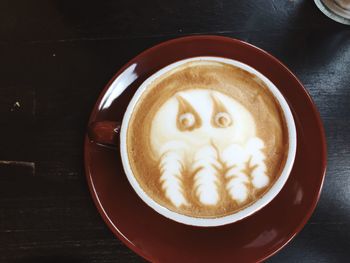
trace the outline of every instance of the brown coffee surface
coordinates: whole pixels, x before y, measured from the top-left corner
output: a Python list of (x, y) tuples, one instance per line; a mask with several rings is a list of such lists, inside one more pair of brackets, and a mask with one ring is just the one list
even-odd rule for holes
[(265, 83), (256, 76), (238, 67), (220, 62), (200, 60), (184, 63), (157, 78), (149, 85), (136, 104), (127, 127), (127, 149), (130, 166), (137, 181), (147, 195), (161, 205), (175, 212), (193, 217), (206, 218), (222, 217), (236, 212), (250, 205), (263, 196), (271, 187), (280, 175), (285, 164), (289, 147), (287, 125), (280, 105)]

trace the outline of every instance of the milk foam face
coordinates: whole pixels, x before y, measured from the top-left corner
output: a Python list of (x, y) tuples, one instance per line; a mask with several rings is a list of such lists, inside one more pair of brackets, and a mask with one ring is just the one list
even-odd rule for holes
[[(263, 152), (264, 142), (256, 136), (256, 130), (254, 118), (244, 106), (230, 97), (216, 91), (201, 89), (194, 89), (176, 93), (159, 108), (151, 124), (150, 138), (153, 156), (158, 160), (161, 173), (162, 188), (167, 198), (177, 207), (188, 204), (181, 181), (184, 176), (194, 176), (194, 186), (199, 202), (205, 205), (215, 205), (219, 202), (220, 194), (217, 188), (219, 173), (225, 164), (227, 170), (223, 175), (227, 180), (226, 188), (233, 201), (242, 202), (248, 198), (249, 192), (248, 185), (250, 179), (244, 171), (245, 164), (250, 161), (255, 167), (252, 173), (252, 187), (259, 188), (266, 186), (270, 180), (266, 173), (266, 167), (264, 163), (265, 156)], [(186, 101), (192, 108), (180, 110), (179, 98)], [(223, 111), (214, 108), (216, 103), (220, 103)], [(181, 120), (189, 120), (182, 125)], [(186, 112), (179, 115), (178, 112)], [(220, 118), (224, 121), (220, 124)]]
[(255, 70), (244, 64), (233, 60), (210, 57), (199, 57), (178, 62), (168, 66), (149, 78), (140, 86), (130, 103), (124, 117), (121, 130), (121, 153), (124, 169), (128, 179), (138, 195), (151, 207), (164, 216), (182, 223), (200, 226), (216, 226), (234, 222), (247, 216), (264, 206), (279, 192), (287, 179), (293, 163), (296, 149), (296, 135), (294, 121), (288, 105), (276, 87), (265, 77)]

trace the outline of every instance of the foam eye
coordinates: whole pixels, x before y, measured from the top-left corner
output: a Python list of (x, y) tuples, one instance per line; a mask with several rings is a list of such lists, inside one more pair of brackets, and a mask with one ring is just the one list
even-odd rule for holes
[(195, 124), (195, 116), (191, 113), (184, 113), (179, 116), (179, 122), (183, 129), (191, 129)]
[(200, 117), (199, 115), (188, 101), (186, 101), (183, 97), (179, 96), (177, 96), (177, 98), (179, 105), (176, 122), (177, 128), (181, 131), (187, 131), (185, 132), (192, 131), (200, 127), (202, 122)]
[(214, 122), (216, 126), (221, 128), (225, 128), (231, 125), (232, 124), (232, 120), (230, 115), (226, 112), (220, 112), (216, 114), (214, 118)]

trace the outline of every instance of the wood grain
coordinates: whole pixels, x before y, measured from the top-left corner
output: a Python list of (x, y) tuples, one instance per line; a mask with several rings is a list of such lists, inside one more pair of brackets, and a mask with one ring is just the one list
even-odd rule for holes
[(308, 224), (294, 240), (268, 262), (346, 262), (350, 254), (350, 131), (350, 30), (346, 27), (335, 23), (324, 16), (311, 1), (275, 1), (269, 0), (229, 1), (225, 0), (209, 1), (164, 1), (152, 0), (143, 4), (136, 0), (120, 1), (42, 1), (11, 1), (2, 0), (0, 4), (0, 150), (0, 262), (139, 262), (143, 261), (113, 236), (102, 221), (91, 200), (84, 177), (82, 149), (86, 124), (91, 110), (101, 90), (116, 71), (125, 63), (140, 52), (159, 42), (182, 35), (207, 33), (225, 35), (245, 40), (270, 52), (287, 65), (304, 83), (318, 107), (325, 126), (328, 144), (328, 168), (324, 189), (318, 207)]

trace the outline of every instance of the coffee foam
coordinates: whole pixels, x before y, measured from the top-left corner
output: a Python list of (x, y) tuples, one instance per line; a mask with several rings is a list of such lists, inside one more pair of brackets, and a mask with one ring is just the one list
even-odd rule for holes
[[(152, 121), (150, 135), (153, 158), (160, 161), (161, 181), (166, 196), (176, 207), (187, 204), (183, 194), (182, 178), (191, 176), (196, 170), (194, 177), (194, 185), (197, 189), (196, 193), (200, 202), (206, 205), (216, 205), (219, 200), (219, 194), (217, 188), (219, 172), (223, 165), (221, 159), (225, 160), (226, 167), (242, 166), (252, 158), (252, 160), (259, 159), (258, 154), (263, 155), (259, 149), (263, 147), (262, 141), (255, 136), (255, 122), (251, 114), (239, 103), (233, 99), (219, 92), (201, 89), (194, 89), (176, 93), (160, 107)], [(234, 201), (244, 201), (248, 196), (248, 190), (245, 184), (249, 182), (246, 175), (240, 176), (243, 172), (236, 172), (226, 173), (226, 177), (240, 177), (230, 180), (228, 188)], [(182, 117), (192, 116), (190, 126), (185, 129), (179, 128), (177, 124)], [(179, 97), (191, 105), (191, 109), (180, 110)], [(226, 116), (228, 120), (227, 126), (218, 124), (218, 119)], [(235, 160), (234, 156), (238, 151), (243, 160)], [(221, 111), (215, 108), (217, 103), (221, 104)], [(264, 165), (262, 161), (258, 164)], [(186, 112), (179, 115), (182, 111)]]
[(197, 217), (216, 217), (230, 214), (245, 207), (262, 196), (278, 177), (283, 167), (288, 149), (288, 135), (282, 112), (274, 97), (262, 81), (254, 75), (235, 66), (213, 61), (192, 61), (184, 64), (164, 74), (149, 85), (137, 104), (131, 117), (128, 129), (127, 145), (130, 164), (136, 179), (145, 192), (158, 203), (176, 212)]

